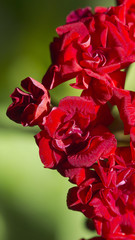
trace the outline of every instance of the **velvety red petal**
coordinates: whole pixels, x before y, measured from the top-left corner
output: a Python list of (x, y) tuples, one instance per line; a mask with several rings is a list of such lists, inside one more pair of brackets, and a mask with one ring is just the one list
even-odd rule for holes
[(8, 108), (7, 111), (7, 115), (9, 118), (17, 123), (21, 123), (22, 114), (25, 108), (29, 103), (30, 105), (31, 99), (30, 95), (24, 92), (18, 88), (16, 88), (12, 94), (9, 96), (12, 98), (13, 102)]
[(119, 88), (124, 88), (126, 76), (126, 72), (122, 71), (118, 71), (120, 70), (116, 71), (115, 71), (109, 74), (115, 86)]
[(70, 182), (71, 182), (78, 185), (86, 179), (87, 171), (87, 169), (83, 168), (73, 168), (73, 166), (69, 164), (70, 163), (66, 161), (62, 163), (57, 167), (57, 169), (61, 175), (62, 174), (64, 177), (68, 177)]
[(113, 153), (115, 151), (116, 145), (117, 143), (115, 138), (114, 135), (109, 132), (106, 131), (105, 127), (100, 126), (100, 127), (95, 128), (91, 133), (93, 137), (91, 137), (88, 143), (85, 148), (81, 149), (83, 150), (76, 152), (73, 156), (73, 154), (68, 156), (68, 160), (70, 164), (76, 167), (89, 167), (93, 164), (100, 158), (105, 158), (109, 155)]
[(118, 164), (124, 167), (126, 167), (127, 164), (131, 163), (132, 159), (131, 151), (130, 147), (117, 147), (115, 155), (115, 159)]
[(109, 82), (105, 80), (100, 80), (92, 79), (91, 84), (92, 91), (95, 99), (98, 103), (99, 101), (99, 104), (104, 104), (111, 99), (111, 98), (113, 94), (113, 89), (111, 84), (109, 84)]
[(27, 125), (32, 126), (34, 125), (35, 118), (35, 114), (37, 107), (34, 103), (32, 103), (28, 105), (24, 110), (21, 117), (21, 122), (23, 126), (29, 126)]
[[(77, 122), (78, 120), (81, 128), (86, 128), (90, 121), (93, 121), (95, 119), (97, 111), (96, 110), (96, 105), (92, 100), (90, 101), (87, 100), (82, 97), (66, 97), (62, 99), (59, 104), (59, 108), (65, 111), (67, 114), (66, 120), (68, 120), (76, 114), (80, 117), (78, 119), (76, 115)], [(84, 124), (85, 121), (85, 126)]]
[(31, 93), (33, 97), (33, 98), (37, 99), (43, 97), (41, 96), (46, 95), (46, 99), (48, 96), (48, 102), (49, 100), (49, 94), (48, 92), (42, 84), (32, 78), (29, 77), (25, 79), (21, 82), (21, 87), (22, 85), (23, 89)]
[(130, 144), (132, 156), (132, 161), (135, 162), (135, 127), (132, 127), (130, 131), (130, 141), (131, 139)]
[(44, 138), (43, 136), (39, 142), (39, 154), (42, 162), (46, 168), (53, 168), (55, 165), (55, 159), (53, 157), (53, 153), (52, 148), (50, 143), (50, 139)]
[(47, 131), (48, 132), (50, 136), (55, 138), (55, 133), (57, 129), (61, 124), (65, 117), (66, 116), (65, 111), (59, 108), (53, 108), (49, 115), (46, 117), (46, 121), (45, 126), (44, 126)]
[(135, 125), (135, 93), (130, 91), (121, 89), (116, 89), (115, 87), (114, 92), (113, 100), (114, 102), (118, 108), (120, 114), (120, 118), (121, 118), (124, 124), (124, 130), (125, 134), (129, 134), (130, 130), (131, 127)]
[(109, 104), (103, 104), (105, 105), (101, 105), (97, 113), (97, 117), (93, 123), (93, 125), (96, 125), (101, 124), (105, 126), (106, 126), (110, 125), (113, 121), (114, 119), (111, 113), (111, 111), (108, 105)]
[(42, 80), (42, 84), (46, 87), (45, 88), (49, 90), (52, 89), (61, 83), (66, 81), (68, 79), (62, 79), (60, 72), (60, 68), (56, 65), (51, 65), (44, 76)]
[(77, 196), (78, 188), (79, 187), (74, 187), (70, 189), (69, 190), (67, 197), (67, 202), (68, 208), (72, 208), (72, 211), (74, 209), (75, 210), (80, 209), (81, 205), (81, 203)]
[(88, 7), (81, 9), (82, 8), (76, 9), (78, 10), (73, 11), (68, 15), (66, 19), (66, 23), (70, 23), (79, 21), (80, 20), (85, 17), (89, 17), (92, 16), (91, 8), (89, 7)]
[(89, 204), (87, 203), (91, 200), (92, 196), (92, 186), (90, 185), (83, 188), (80, 188), (78, 191), (78, 195), (77, 193), (78, 197), (78, 200), (79, 198), (82, 203), (83, 204)]
[(73, 23), (58, 27), (56, 30), (59, 36), (60, 36), (66, 33), (66, 35), (64, 35), (63, 43), (61, 49), (62, 50), (67, 46), (73, 41), (78, 38), (79, 38), (79, 42), (83, 42), (83, 41), (89, 33), (85, 25), (81, 22), (76, 22), (78, 23)]
[(82, 67), (78, 64), (76, 58), (75, 58), (71, 60), (66, 62), (65, 64), (61, 65), (61, 75), (64, 79), (68, 79), (69, 80), (75, 77), (76, 77), (77, 74), (81, 71), (82, 71)]

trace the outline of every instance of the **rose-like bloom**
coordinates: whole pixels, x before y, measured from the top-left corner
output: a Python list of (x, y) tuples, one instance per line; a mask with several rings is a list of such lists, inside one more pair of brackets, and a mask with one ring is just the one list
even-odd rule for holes
[(110, 240), (116, 239), (131, 240), (135, 240), (135, 224), (134, 226), (135, 218), (135, 159), (132, 150), (133, 147), (131, 143), (131, 149), (128, 147), (121, 147), (117, 148), (116, 153), (107, 159), (98, 161), (98, 163), (94, 163), (91, 170), (91, 174), (79, 185), (70, 189), (68, 195), (67, 202), (69, 209), (80, 211), (85, 214), (88, 218), (92, 218), (94, 222), (97, 233), (103, 237), (103, 239)]
[[(87, 218), (92, 218), (96, 216), (96, 211), (90, 203), (98, 193), (107, 188), (113, 187), (112, 188), (116, 187), (116, 171), (114, 171), (115, 161), (114, 157), (110, 154), (111, 155), (107, 159), (101, 158), (103, 159), (98, 160), (98, 162), (93, 164), (89, 170), (88, 167), (85, 171), (85, 179), (83, 175), (83, 180), (80, 184), (80, 182), (75, 182), (78, 186), (70, 189), (68, 194), (67, 201), (68, 207), (73, 210), (77, 210), (83, 212)], [(80, 174), (84, 172), (79, 172)], [(105, 214), (105, 210), (103, 210), (104, 212)]]
[[(99, 95), (99, 99), (105, 102), (112, 97), (112, 91), (113, 87), (123, 88), (125, 80), (125, 73), (119, 70), (126, 67), (135, 60), (135, 42), (129, 37), (129, 29), (118, 17), (115, 13), (120, 6), (118, 6), (115, 11), (111, 11), (111, 9), (104, 11), (98, 8), (93, 16), (89, 9), (83, 10), (80, 14), (78, 11), (72, 12), (67, 18), (69, 22), (65, 25), (57, 28), (57, 32), (60, 37), (55, 38), (50, 47), (51, 49), (52, 64), (43, 78), (43, 85), (48, 89), (52, 89), (63, 82), (76, 77), (76, 83), (71, 84), (73, 87), (81, 89), (88, 89), (90, 86), (95, 93), (95, 96)], [(101, 96), (97, 93), (102, 92), (107, 93)]]
[[(135, 239), (135, 225), (134, 227), (135, 217), (134, 201), (135, 195), (135, 164), (132, 162), (130, 162), (130, 156), (127, 150), (126, 159), (128, 155), (128, 161), (127, 162), (125, 167), (119, 166), (116, 165), (117, 171), (116, 188), (108, 189), (101, 190), (97, 195), (96, 194), (89, 205), (92, 205), (96, 214), (94, 218), (95, 225), (98, 233), (108, 239)], [(119, 153), (118, 159), (119, 157), (124, 163), (123, 155), (125, 155), (125, 149), (123, 154)]]
[(52, 168), (59, 168), (60, 165), (68, 163), (69, 164), (66, 168), (70, 170), (71, 166), (75, 168), (89, 167), (100, 158), (106, 157), (115, 151), (116, 145), (116, 140), (113, 134), (103, 125), (99, 124), (98, 114), (99, 108), (91, 101), (89, 101), (81, 97), (66, 97), (60, 101), (58, 108), (54, 108), (46, 118), (46, 120), (43, 131), (36, 135), (36, 139), (39, 146), (39, 151), (40, 157), (45, 167)]
[(13, 102), (8, 108), (7, 113), (7, 115), (9, 118), (17, 123), (21, 123), (23, 126), (27, 126), (42, 125), (43, 117), (47, 115), (49, 113), (50, 109), (50, 98), (49, 93), (45, 87), (40, 83), (33, 79), (29, 77), (21, 81), (21, 85), (26, 92), (25, 92), (18, 88), (17, 87), (14, 91), (10, 96), (12, 98)]

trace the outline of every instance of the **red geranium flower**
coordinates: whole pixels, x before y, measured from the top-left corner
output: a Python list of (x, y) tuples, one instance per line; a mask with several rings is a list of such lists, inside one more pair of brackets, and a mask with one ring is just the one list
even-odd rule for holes
[(24, 126), (42, 125), (43, 117), (47, 115), (49, 113), (50, 109), (50, 98), (49, 93), (43, 85), (35, 80), (29, 77), (20, 82), (23, 89), (30, 93), (27, 93), (18, 88), (17, 87), (14, 91), (10, 96), (12, 98), (13, 102), (8, 108), (7, 112), (7, 116), (12, 120), (18, 123), (20, 123)]
[[(102, 158), (92, 165), (90, 169), (85, 169), (85, 175), (83, 175), (83, 181), (79, 183), (80, 182), (74, 182), (79, 186), (71, 188), (69, 191), (67, 201), (69, 209), (70, 208), (73, 210), (77, 210), (83, 212), (88, 218), (92, 218), (96, 216), (94, 209), (90, 203), (96, 194), (102, 190), (108, 188), (112, 188), (116, 187), (116, 171), (114, 171), (115, 161), (111, 153), (110, 155), (107, 159)], [(78, 171), (81, 175), (83, 172)]]
[[(49, 168), (54, 168), (59, 167), (60, 163), (68, 162), (71, 166), (76, 168), (87, 167), (91, 166), (95, 162), (101, 157), (106, 157), (115, 151), (116, 145), (116, 140), (113, 134), (103, 125), (97, 124), (96, 116), (98, 116), (99, 107), (92, 102), (80, 97), (66, 97), (60, 101), (59, 106), (53, 109), (47, 117), (46, 120), (43, 131), (36, 135), (36, 139), (39, 146), (39, 151), (41, 159), (45, 166)], [(66, 168), (70, 168), (69, 166)]]
[(80, 211), (85, 214), (86, 217), (93, 219), (97, 233), (105, 239), (110, 240), (116, 239), (131, 240), (135, 239), (135, 224), (134, 226), (135, 218), (135, 161), (134, 156), (132, 153), (132, 144), (131, 149), (128, 147), (121, 147), (117, 148), (116, 153), (107, 159), (101, 160), (91, 166), (91, 170), (89, 170), (89, 174), (83, 182), (76, 187), (71, 188), (69, 191), (67, 201), (68, 206), (70, 209)]
[(126, 67), (135, 60), (135, 44), (129, 35), (129, 28), (123, 24), (115, 13), (116, 11), (111, 11), (111, 9), (104, 11), (98, 8), (93, 16), (89, 9), (81, 11), (78, 10), (70, 14), (67, 18), (68, 23), (65, 25), (57, 28), (57, 32), (59, 37), (54, 39), (54, 41), (51, 45), (52, 64), (43, 78), (43, 85), (48, 89), (52, 89), (63, 82), (76, 77), (76, 83), (72, 84), (73, 87), (81, 89), (86, 89), (91, 87), (96, 96), (100, 92), (107, 92), (107, 97), (102, 95), (101, 98), (105, 102), (113, 96), (111, 92), (114, 87), (124, 88), (125, 74), (119, 70)]

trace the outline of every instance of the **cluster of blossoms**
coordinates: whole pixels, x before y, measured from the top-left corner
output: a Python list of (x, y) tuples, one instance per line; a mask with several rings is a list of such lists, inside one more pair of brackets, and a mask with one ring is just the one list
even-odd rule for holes
[[(58, 35), (50, 45), (52, 63), (42, 80), (42, 84), (29, 77), (22, 81), (21, 85), (26, 92), (16, 88), (11, 95), (13, 102), (9, 107), (7, 111), (8, 117), (18, 123), (20, 123), (24, 126), (31, 126), (38, 125), (41, 130), (35, 137), (37, 143), (39, 147), (39, 152), (41, 160), (46, 168), (56, 169), (63, 177), (68, 177), (70, 182), (75, 185), (69, 190), (67, 198), (67, 204), (70, 209), (82, 212), (87, 218), (92, 219), (97, 233), (101, 236), (93, 238), (93, 240), (135, 240), (135, 92), (126, 90), (125, 91), (124, 87), (128, 66), (135, 61), (135, 0), (117, 0), (117, 6), (108, 8), (100, 7), (95, 8), (94, 14), (89, 7), (71, 12), (67, 17), (65, 25), (57, 28)], [(68, 96), (60, 100), (59, 105), (54, 107), (51, 104), (49, 90), (74, 77), (75, 83), (71, 84), (72, 87), (82, 90), (80, 97), (74, 96)], [(124, 134), (130, 135), (130, 142), (128, 146), (119, 146), (114, 135), (108, 127), (114, 120), (111, 114), (111, 110), (113, 106), (117, 106), (124, 128)]]

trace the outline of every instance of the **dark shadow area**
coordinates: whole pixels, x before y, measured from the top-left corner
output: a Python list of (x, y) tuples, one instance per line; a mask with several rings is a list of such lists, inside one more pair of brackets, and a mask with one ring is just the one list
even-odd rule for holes
[(86, 219), (85, 222), (85, 226), (88, 230), (93, 231), (95, 231), (95, 227), (93, 222), (92, 219)]

